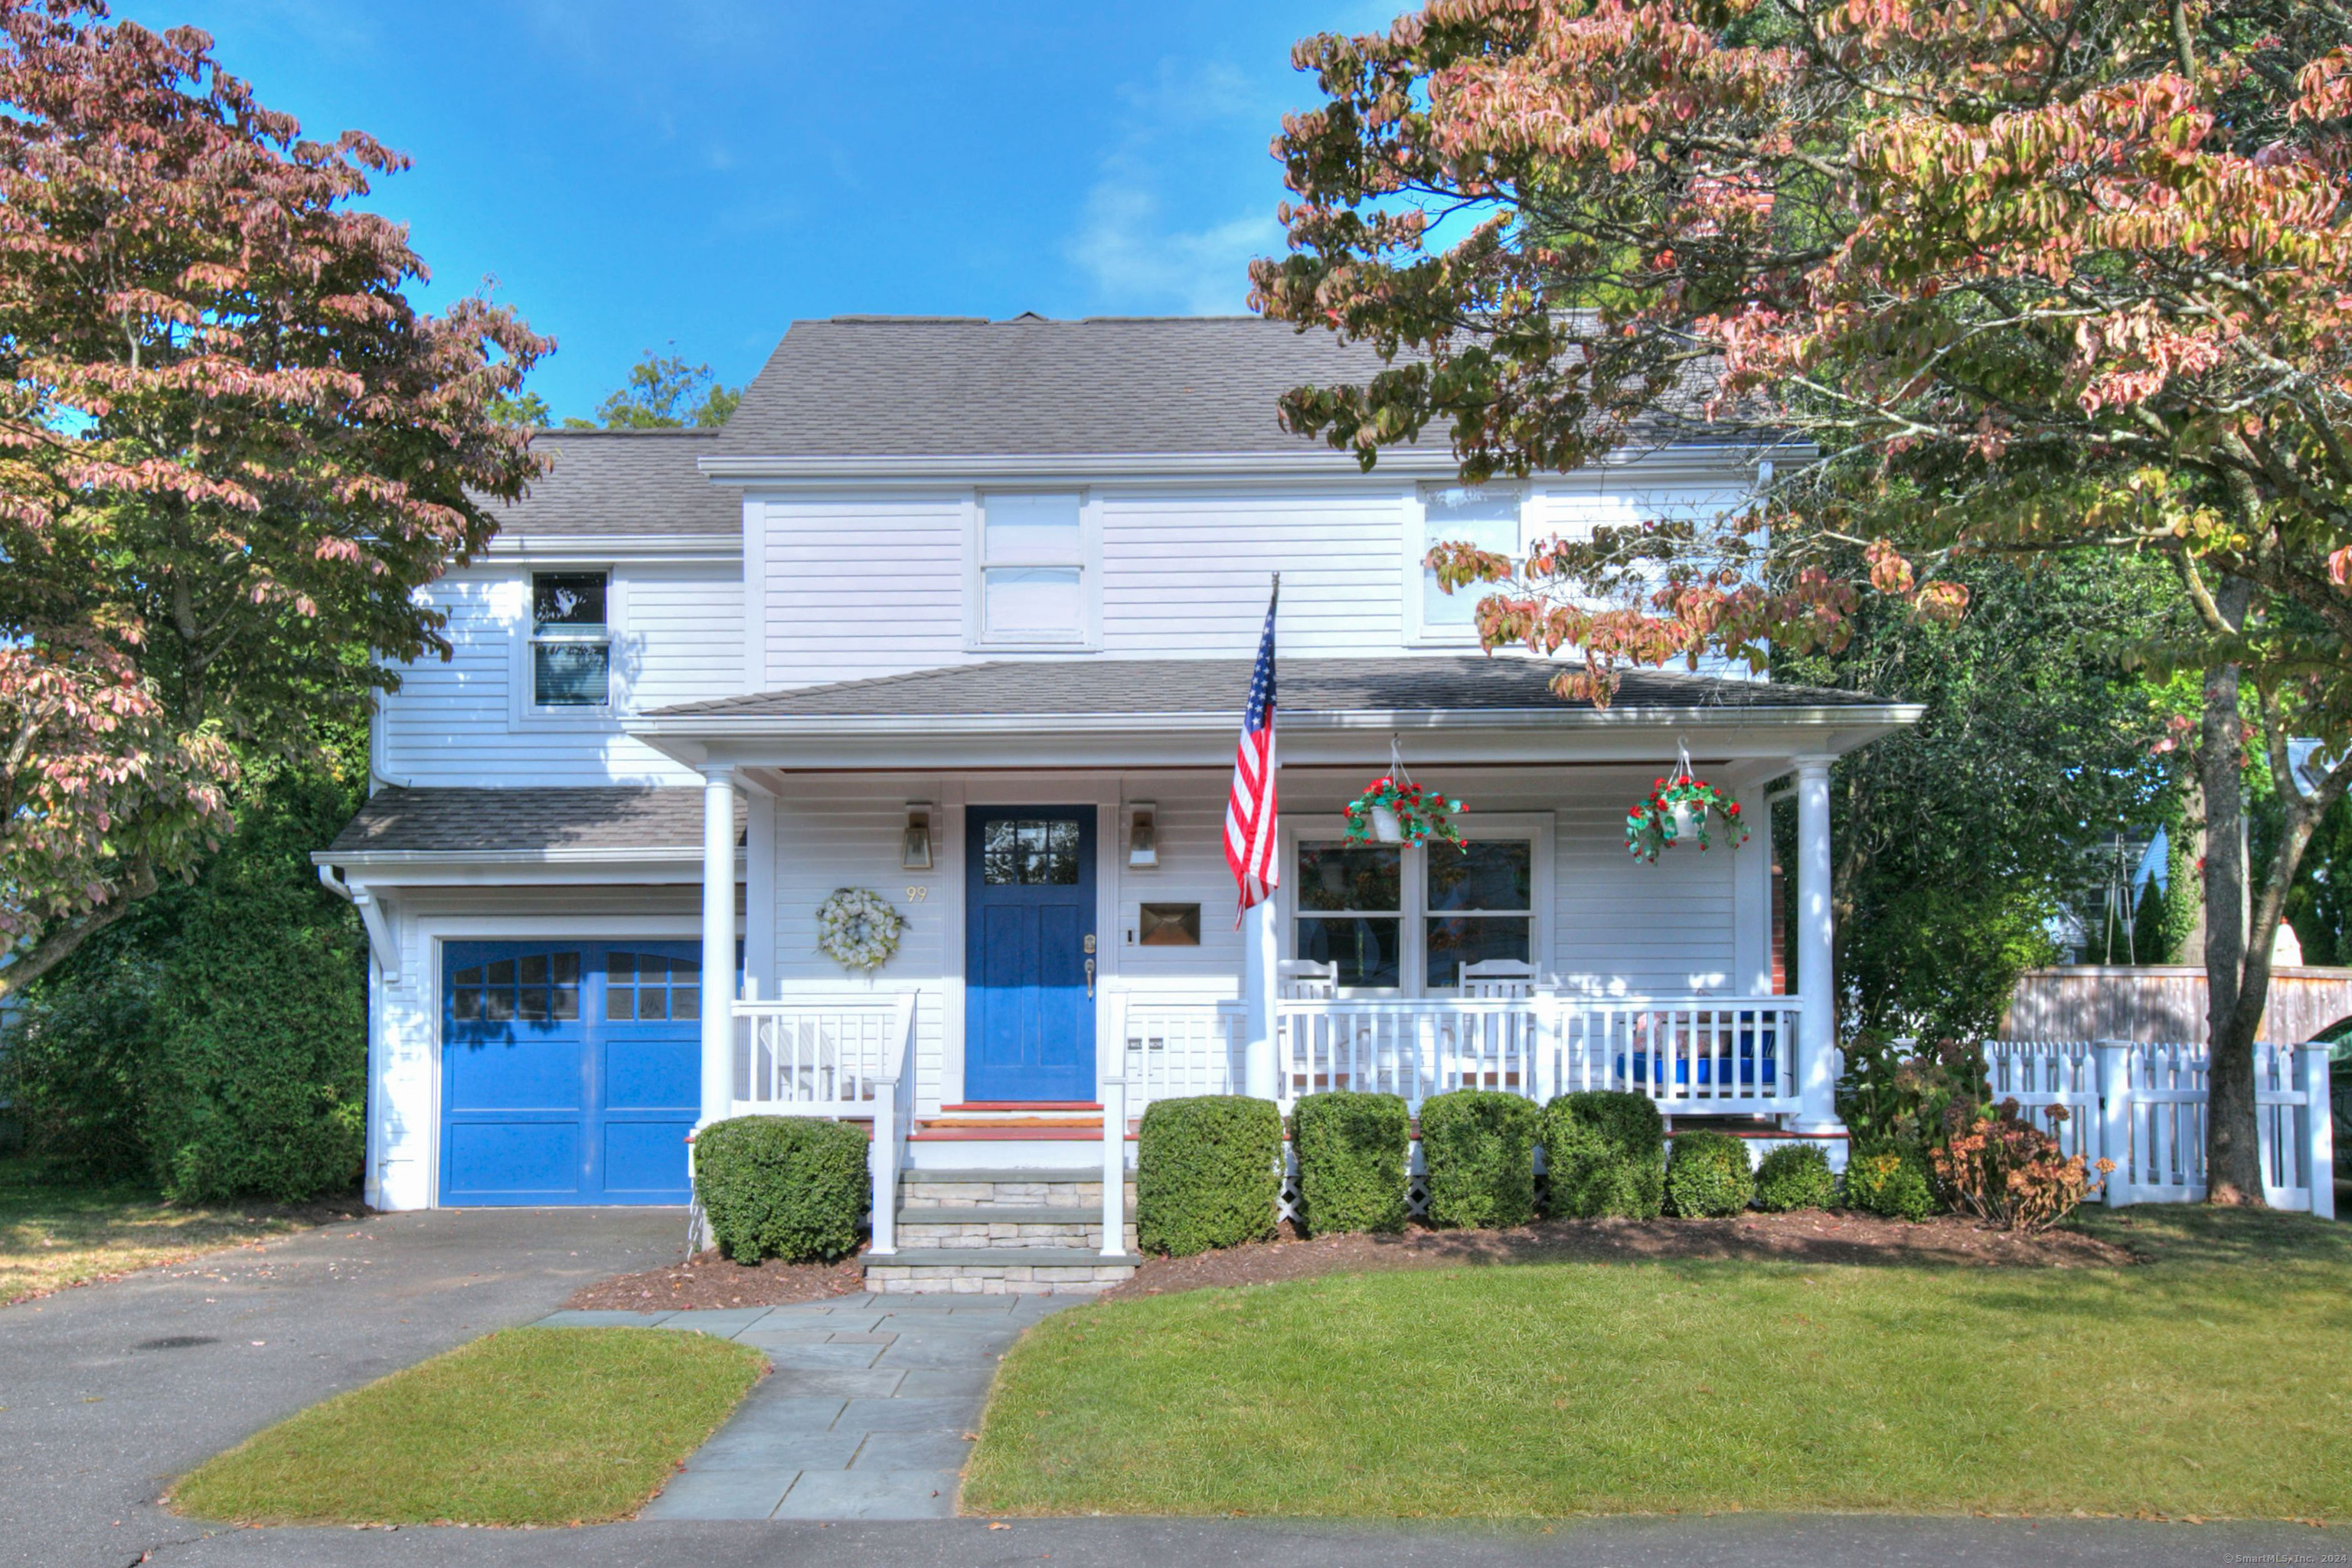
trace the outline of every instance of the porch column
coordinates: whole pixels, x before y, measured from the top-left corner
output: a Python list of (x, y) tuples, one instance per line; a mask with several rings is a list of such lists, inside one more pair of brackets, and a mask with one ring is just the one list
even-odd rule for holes
[(1275, 1047), (1275, 996), (1278, 946), (1275, 900), (1269, 897), (1244, 912), (1244, 998), (1246, 1005), (1244, 1093), (1251, 1097), (1276, 1100), (1277, 1079)]
[(1834, 1105), (1834, 998), (1831, 821), (1829, 785), (1831, 756), (1797, 756), (1798, 842), (1797, 849), (1798, 963), (1801, 998), (1798, 1080), (1801, 1102), (1796, 1131), (1822, 1133), (1839, 1130)]
[(700, 1126), (726, 1117), (733, 1101), (733, 999), (735, 966), (734, 770), (730, 764), (711, 764), (703, 769), (705, 782), (702, 903)]

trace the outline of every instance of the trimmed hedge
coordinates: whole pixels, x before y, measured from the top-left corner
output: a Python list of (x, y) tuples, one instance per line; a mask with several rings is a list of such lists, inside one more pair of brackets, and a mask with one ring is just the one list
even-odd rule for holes
[(1405, 1100), (1396, 1095), (1348, 1091), (1309, 1094), (1296, 1102), (1291, 1129), (1298, 1165), (1303, 1228), (1316, 1235), (1354, 1231), (1391, 1232), (1402, 1229), (1408, 1218), (1410, 1119)]
[(1428, 1193), (1428, 1217), (1435, 1226), (1500, 1228), (1525, 1224), (1535, 1216), (1533, 1149), (1543, 1114), (1534, 1103), (1514, 1093), (1464, 1089), (1426, 1099), (1421, 1111), (1421, 1137)]
[(1754, 1199), (1756, 1184), (1744, 1141), (1726, 1133), (1695, 1131), (1676, 1133), (1673, 1141), (1665, 1175), (1666, 1195), (1676, 1215), (1687, 1217), (1727, 1217), (1744, 1212)]
[(1139, 1132), (1138, 1243), (1144, 1250), (1180, 1257), (1270, 1237), (1276, 1228), (1281, 1181), (1282, 1131), (1280, 1111), (1274, 1102), (1240, 1096), (1208, 1096), (1153, 1101), (1145, 1110)]
[(1548, 1213), (1556, 1217), (1656, 1217), (1662, 1211), (1664, 1185), (1664, 1123), (1656, 1106), (1645, 1094), (1614, 1091), (1585, 1091), (1557, 1096), (1544, 1108), (1543, 1134), (1549, 1177)]
[(1755, 1174), (1758, 1206), (1771, 1213), (1830, 1207), (1835, 1197), (1835, 1180), (1824, 1151), (1814, 1145), (1784, 1145), (1765, 1154)]
[(1841, 1190), (1842, 1207), (1915, 1222), (1925, 1219), (1937, 1206), (1933, 1189), (1925, 1163), (1916, 1154), (1887, 1148), (1851, 1155)]
[(869, 1141), (862, 1126), (806, 1117), (755, 1115), (713, 1122), (697, 1134), (693, 1147), (695, 1186), (713, 1237), (727, 1257), (739, 1263), (757, 1263), (771, 1256), (788, 1262), (837, 1259), (855, 1249), (870, 1205)]

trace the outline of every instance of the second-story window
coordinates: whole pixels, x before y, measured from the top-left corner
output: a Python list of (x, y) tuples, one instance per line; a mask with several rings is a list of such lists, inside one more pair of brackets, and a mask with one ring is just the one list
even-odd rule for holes
[(992, 493), (982, 497), (977, 543), (978, 640), (985, 643), (1079, 643), (1088, 637), (1090, 593), (1082, 498), (1075, 492)]
[(610, 702), (611, 644), (607, 616), (608, 576), (601, 572), (536, 573), (532, 576), (531, 680), (533, 704), (544, 708), (603, 707)]
[[(1514, 487), (1490, 485), (1482, 487), (1449, 486), (1425, 488), (1421, 493), (1423, 521), (1416, 555), (1417, 563), (1425, 563), (1428, 551), (1440, 544), (1465, 542), (1518, 560), (1522, 558), (1521, 493)], [(1465, 584), (1448, 595), (1425, 564), (1416, 564), (1420, 584), (1419, 626), (1423, 637), (1436, 641), (1475, 637), (1475, 606), (1495, 589), (1481, 584)]]

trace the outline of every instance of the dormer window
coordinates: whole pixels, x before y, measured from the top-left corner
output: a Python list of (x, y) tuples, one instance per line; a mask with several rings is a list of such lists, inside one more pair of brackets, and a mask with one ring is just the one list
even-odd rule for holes
[(1094, 638), (1096, 584), (1088, 510), (1080, 492), (992, 492), (980, 498), (973, 552), (971, 638), (977, 646), (1087, 645)]
[(608, 574), (601, 572), (534, 573), (532, 579), (531, 681), (533, 705), (542, 708), (603, 708), (610, 703), (611, 643), (607, 615)]

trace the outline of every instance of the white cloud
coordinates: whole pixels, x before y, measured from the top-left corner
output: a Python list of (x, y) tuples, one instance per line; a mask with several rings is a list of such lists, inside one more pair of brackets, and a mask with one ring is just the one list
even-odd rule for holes
[(1123, 310), (1174, 310), (1189, 314), (1237, 313), (1243, 310), (1248, 289), (1247, 261), (1279, 246), (1282, 231), (1270, 214), (1243, 216), (1197, 229), (1170, 227), (1161, 195), (1146, 179), (1127, 173), (1108, 174), (1089, 191), (1081, 227), (1070, 245), (1070, 256), (1103, 295)]
[[(1235, 186), (1264, 186), (1261, 148), (1279, 115), (1255, 83), (1228, 63), (1165, 61), (1149, 80), (1123, 85), (1121, 129), (1099, 159), (1100, 174), (1087, 193), (1066, 254), (1092, 286), (1102, 308), (1131, 312), (1234, 313), (1245, 308), (1248, 260), (1279, 247), (1282, 236), (1268, 197), (1253, 193), (1235, 201)], [(1242, 174), (1255, 163), (1257, 177)]]

